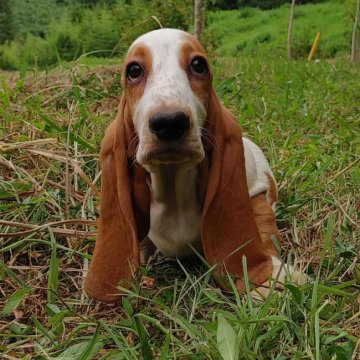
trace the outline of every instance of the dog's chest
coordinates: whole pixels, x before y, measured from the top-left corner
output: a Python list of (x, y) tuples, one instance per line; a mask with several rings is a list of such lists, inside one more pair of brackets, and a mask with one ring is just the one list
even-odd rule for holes
[(189, 170), (185, 168), (164, 166), (157, 171), (151, 174), (151, 186), (152, 198), (150, 210), (150, 226), (149, 237), (158, 249), (165, 255), (171, 257), (179, 257), (192, 255), (194, 253), (193, 248), (201, 252), (201, 238), (200, 234), (201, 212), (196, 193), (198, 173), (197, 169)]

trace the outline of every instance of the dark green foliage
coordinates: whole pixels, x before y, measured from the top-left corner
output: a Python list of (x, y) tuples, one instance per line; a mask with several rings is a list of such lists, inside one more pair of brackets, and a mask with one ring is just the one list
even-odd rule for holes
[(34, 66), (46, 67), (61, 61), (68, 61), (77, 59), (82, 54), (90, 54), (97, 57), (107, 57), (123, 53), (132, 41), (138, 36), (145, 32), (161, 27), (171, 27), (187, 30), (192, 22), (192, 1), (171, 0), (166, 2), (160, 1), (135, 0), (79, 1), (71, 2), (67, 0), (39, 0), (33, 1), (15, 0), (11, 8), (16, 14), (14, 21), (16, 32), (16, 39), (11, 43), (0, 48), (0, 68), (11, 69), (24, 69)]
[(61, 7), (57, 6), (56, 0), (36, 0), (32, 1), (26, 0), (13, 0), (12, 5), (12, 9), (14, 16), (14, 25), (17, 36), (24, 37), (30, 33), (30, 34), (44, 38), (49, 28), (52, 19), (54, 18), (58, 19), (62, 15)]
[(209, 0), (208, 3), (208, 8), (211, 9), (220, 9), (225, 10), (234, 9), (238, 7), (238, 0), (228, 0), (230, 1), (224, 0)]
[(10, 5), (10, 0), (2, 0), (0, 3), (0, 44), (2, 44), (12, 39), (14, 35), (13, 15), (12, 12)]
[(104, 50), (109, 52), (107, 53), (96, 53), (93, 55), (108, 56), (109, 54), (119, 41), (119, 27), (115, 18), (109, 10), (101, 7), (96, 7), (93, 11), (87, 10), (85, 15), (82, 21), (79, 25), (79, 31), (78, 35), (81, 42), (82, 49), (82, 53), (86, 53), (94, 51), (99, 51)]
[(287, 3), (291, 2), (291, 0), (243, 0), (239, 0), (238, 2), (238, 6), (247, 6), (258, 7), (265, 10), (276, 8)]

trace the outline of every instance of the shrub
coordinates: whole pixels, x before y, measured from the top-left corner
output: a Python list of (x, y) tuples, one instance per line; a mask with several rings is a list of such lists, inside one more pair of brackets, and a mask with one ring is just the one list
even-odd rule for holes
[(81, 47), (80, 28), (78, 24), (71, 22), (68, 18), (64, 17), (60, 22), (54, 22), (51, 24), (49, 33), (47, 37), (50, 46), (53, 52), (56, 52), (58, 60), (62, 60), (69, 61), (76, 59), (80, 55), (81, 51)]
[(271, 42), (272, 38), (271, 34), (269, 32), (265, 32), (258, 35), (254, 38), (254, 41), (257, 43), (267, 43)]
[(14, 35), (13, 15), (9, 0), (2, 0), (0, 3), (0, 44), (2, 44), (12, 39)]
[(159, 0), (144, 2), (144, 0), (132, 0), (130, 4), (125, 0), (120, 0), (115, 8), (112, 10), (120, 31), (120, 42), (117, 47), (118, 50), (125, 50), (132, 41), (143, 33), (159, 28), (159, 25), (154, 17), (158, 20), (163, 27), (167, 27), (176, 28), (184, 30), (188, 30), (193, 21), (192, 14), (193, 1), (189, 0), (182, 1), (178, 0), (170, 0), (165, 2)]
[(21, 53), (21, 46), (22, 46), (19, 42), (15, 41), (0, 46), (0, 68), (7, 70), (16, 70), (20, 68), (21, 64), (20, 65)]
[(114, 52), (113, 50), (122, 51), (138, 36), (148, 31), (159, 28), (158, 20), (165, 27), (172, 27), (187, 30), (192, 23), (193, 4), (191, 0), (170, 0), (165, 2), (160, 0), (149, 1), (145, 0), (119, 0), (114, 4), (115, 0), (98, 1), (93, 0), (85, 6), (78, 0), (74, 2), (67, 0), (40, 0), (36, 2), (27, 2), (21, 6), (22, 0), (13, 0), (13, 9), (16, 13), (15, 25), (17, 26), (18, 35), (12, 44), (6, 44), (0, 47), (0, 67), (15, 69), (37, 65), (43, 67), (62, 61), (74, 60), (84, 53), (89, 53), (93, 56), (101, 57), (108, 56)]
[[(119, 28), (115, 18), (112, 14), (111, 11), (103, 7), (96, 7), (92, 10), (87, 10), (81, 24), (79, 24), (80, 29), (79, 34), (83, 53), (95, 52), (93, 56), (107, 56), (117, 44), (119, 40)], [(107, 49), (108, 53), (100, 52)]]
[(30, 34), (26, 36), (24, 41), (17, 39), (10, 43), (4, 45), (0, 47), (0, 67), (6, 69), (13, 70), (20, 69), (24, 69), (30, 66), (34, 66), (45, 67), (57, 61), (56, 52), (51, 47), (48, 41), (40, 37)]

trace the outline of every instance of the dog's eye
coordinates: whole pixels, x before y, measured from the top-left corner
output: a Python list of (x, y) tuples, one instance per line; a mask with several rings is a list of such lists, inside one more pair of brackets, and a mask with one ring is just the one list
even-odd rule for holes
[(131, 63), (133, 64), (129, 64), (129, 65), (127, 68), (126, 74), (129, 81), (134, 82), (136, 81), (143, 76), (143, 70), (142, 68), (139, 64), (135, 63)]
[(192, 61), (190, 65), (190, 70), (192, 74), (196, 75), (205, 75), (208, 71), (207, 63), (206, 63), (205, 59), (204, 59), (200, 57), (195, 57)]

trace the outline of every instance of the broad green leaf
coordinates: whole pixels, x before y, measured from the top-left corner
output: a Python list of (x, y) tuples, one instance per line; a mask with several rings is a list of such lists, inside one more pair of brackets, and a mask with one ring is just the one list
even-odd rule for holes
[[(86, 350), (89, 344), (89, 342), (80, 342), (82, 343), (75, 344), (71, 346), (64, 351), (58, 356), (57, 357), (53, 357), (52, 359), (61, 360), (75, 360), (79, 359), (79, 354), (83, 354)], [(96, 342), (87, 356), (88, 356), (87, 359), (90, 359), (94, 357), (103, 346), (103, 342)]]
[(128, 297), (123, 296), (121, 300), (122, 300), (122, 306), (124, 310), (129, 317), (132, 317), (133, 313), (133, 309), (130, 300), (129, 301)]
[(352, 296), (352, 294), (339, 289), (335, 287), (332, 287), (324, 285), (319, 283), (318, 286), (319, 292), (341, 296), (345, 297), (350, 296)]
[(235, 331), (229, 323), (222, 314), (218, 314), (217, 340), (217, 346), (220, 353), (224, 360), (237, 360), (236, 354), (237, 354), (236, 346), (237, 346), (236, 340), (237, 338)]
[(24, 287), (19, 289), (12, 294), (7, 300), (4, 306), (2, 313), (3, 316), (7, 316), (11, 314), (18, 306), (25, 296), (30, 293), (33, 289), (28, 287)]

